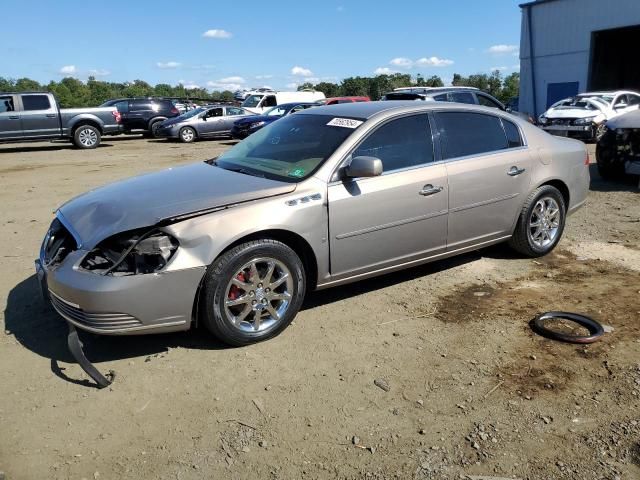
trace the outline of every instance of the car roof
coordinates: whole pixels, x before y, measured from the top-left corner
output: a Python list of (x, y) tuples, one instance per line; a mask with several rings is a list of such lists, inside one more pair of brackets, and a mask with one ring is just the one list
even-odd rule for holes
[(295, 114), (312, 115), (326, 115), (336, 117), (340, 117), (369, 119), (381, 113), (396, 113), (437, 110), (458, 110), (462, 109), (470, 111), (489, 113), (499, 116), (502, 112), (494, 108), (471, 104), (448, 102), (431, 102), (409, 101), (397, 100), (399, 101), (381, 101), (337, 104), (325, 106), (320, 106), (316, 108), (304, 110)]

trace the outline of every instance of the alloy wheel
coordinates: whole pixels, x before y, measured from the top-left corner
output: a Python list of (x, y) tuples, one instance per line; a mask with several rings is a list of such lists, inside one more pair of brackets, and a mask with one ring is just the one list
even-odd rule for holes
[(546, 248), (553, 244), (559, 232), (561, 217), (561, 210), (556, 200), (551, 197), (542, 197), (536, 201), (530, 216), (528, 232), (531, 241), (537, 248)]
[(80, 131), (78, 138), (79, 141), (83, 146), (88, 147), (94, 146), (97, 142), (98, 137), (94, 130), (87, 128), (85, 128)]

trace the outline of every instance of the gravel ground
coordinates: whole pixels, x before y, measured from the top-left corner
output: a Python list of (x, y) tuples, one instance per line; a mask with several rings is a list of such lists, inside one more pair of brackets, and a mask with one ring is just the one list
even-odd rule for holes
[[(227, 148), (232, 142), (203, 142), (187, 145), (127, 137), (107, 138), (97, 151), (78, 151), (63, 143), (0, 145), (0, 234), (6, 249), (0, 254), (4, 333), (0, 333), (0, 470), (9, 479), (174, 479), (223, 478), (460, 479), (486, 476), (528, 479), (640, 479), (640, 197), (635, 183), (605, 183), (594, 172), (588, 205), (569, 219), (564, 238), (554, 253), (536, 261), (519, 258), (501, 246), (339, 288), (310, 294), (296, 321), (277, 339), (245, 348), (226, 348), (202, 330), (159, 336), (110, 338), (82, 334), (87, 353), (103, 373), (113, 368), (117, 376), (113, 387), (96, 391), (66, 351), (66, 324), (39, 299), (32, 264), (56, 206), (85, 190), (132, 175), (210, 158)], [(533, 335), (527, 323), (539, 311), (561, 309), (589, 314), (614, 329), (589, 347), (561, 344)]]

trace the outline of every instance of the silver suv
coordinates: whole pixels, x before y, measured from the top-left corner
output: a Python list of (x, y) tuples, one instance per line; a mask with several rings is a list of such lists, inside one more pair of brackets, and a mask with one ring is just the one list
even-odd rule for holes
[(56, 310), (74, 326), (97, 333), (130, 334), (184, 330), (199, 321), (224, 342), (237, 346), (268, 339), (285, 329), (300, 309), (307, 291), (337, 286), (506, 241), (525, 256), (541, 256), (551, 251), (560, 240), (567, 216), (585, 203), (589, 181), (588, 157), (583, 143), (553, 136), (494, 108), (435, 102), (369, 102), (316, 107), (284, 117), (247, 138), (216, 159), (133, 178), (88, 192), (61, 206), (45, 238), (37, 264), (38, 275)]

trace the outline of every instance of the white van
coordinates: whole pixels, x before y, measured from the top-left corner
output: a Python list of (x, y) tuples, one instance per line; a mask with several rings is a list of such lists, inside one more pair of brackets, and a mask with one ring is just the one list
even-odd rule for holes
[(325, 99), (324, 93), (315, 91), (278, 92), (263, 92), (255, 91), (250, 93), (248, 97), (244, 101), (241, 106), (251, 112), (259, 114), (272, 107), (282, 104), (296, 102), (316, 102)]

